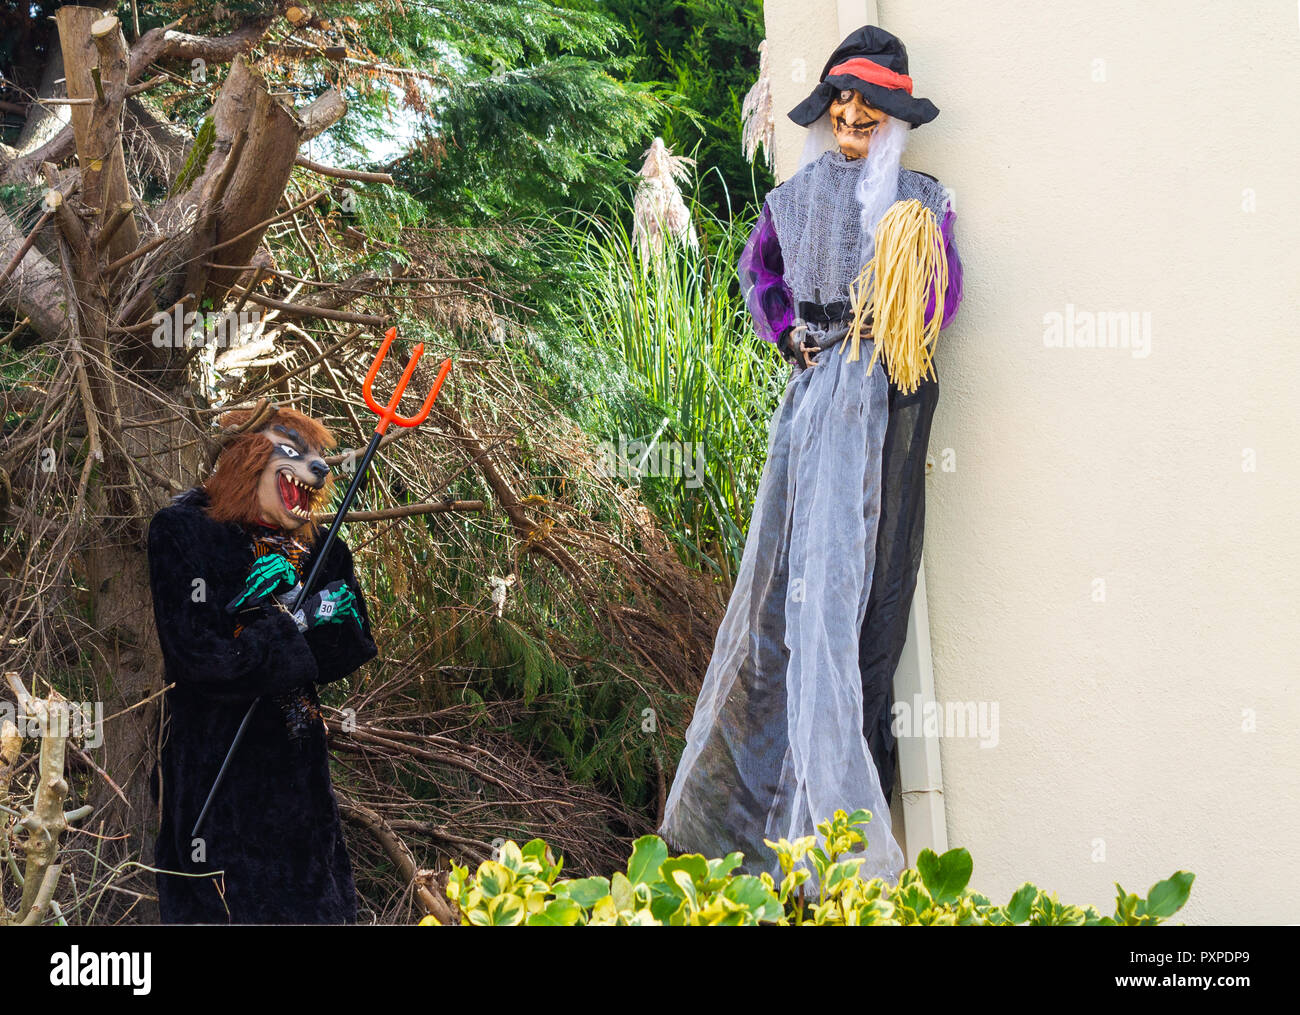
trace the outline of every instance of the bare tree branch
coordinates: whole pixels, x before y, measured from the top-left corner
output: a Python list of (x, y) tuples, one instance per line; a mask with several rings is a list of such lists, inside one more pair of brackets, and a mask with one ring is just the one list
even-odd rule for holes
[(251, 50), (258, 44), (274, 20), (274, 15), (265, 15), (245, 23), (227, 35), (218, 37), (205, 37), (175, 30), (176, 22), (171, 25), (154, 28), (142, 35), (131, 50), (128, 81), (132, 83), (141, 77), (150, 64), (167, 59), (190, 61), (197, 59), (210, 63), (226, 63)]
[(289, 303), (269, 298), (256, 293), (249, 292), (248, 299), (252, 302), (265, 307), (279, 311), (286, 316), (302, 319), (318, 319), (333, 320), (379, 328), (387, 324), (387, 318), (383, 317), (333, 309), (325, 306)]
[(301, 141), (309, 140), (317, 136), (336, 122), (346, 113), (346, 103), (341, 93), (336, 89), (331, 88), (305, 107), (298, 110), (297, 114), (303, 127)]
[[(343, 520), (346, 522), (369, 521), (378, 521), (419, 515), (458, 512), (477, 512), (485, 510), (486, 504), (480, 500), (470, 501), (447, 501), (435, 503), (422, 503), (402, 505), (397, 507), (374, 511), (349, 511)], [(317, 514), (312, 516), (318, 523), (327, 525), (332, 523), (336, 516), (332, 514)]]
[(394, 185), (394, 179), (390, 174), (384, 173), (353, 170), (329, 166), (315, 162), (299, 154), (295, 161), (295, 165), (307, 169), (324, 176), (368, 182), (375, 182), (390, 185)]
[(395, 833), (382, 816), (369, 808), (341, 799), (338, 804), (341, 815), (348, 820), (366, 829), (376, 838), (391, 861), (397, 866), (405, 880), (414, 890), (426, 912), (444, 925), (450, 925), (456, 921), (449, 902), (437, 896), (424, 885), (412, 853), (403, 840)]
[[(29, 246), (0, 283), (0, 301), (14, 309), (18, 316), (29, 318), (31, 327), (46, 341), (61, 338), (68, 334), (67, 299), (59, 270), (42, 254)], [(25, 244), (27, 239), (8, 216), (0, 210), (0, 256), (8, 265)]]

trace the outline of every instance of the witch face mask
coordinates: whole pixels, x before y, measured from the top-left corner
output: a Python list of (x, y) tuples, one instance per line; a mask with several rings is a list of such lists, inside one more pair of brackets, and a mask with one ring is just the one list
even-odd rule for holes
[(852, 89), (843, 89), (832, 101), (829, 107), (829, 114), (837, 144), (842, 154), (851, 159), (863, 158), (867, 156), (872, 137), (885, 120), (887, 114), (867, 104), (858, 92)]

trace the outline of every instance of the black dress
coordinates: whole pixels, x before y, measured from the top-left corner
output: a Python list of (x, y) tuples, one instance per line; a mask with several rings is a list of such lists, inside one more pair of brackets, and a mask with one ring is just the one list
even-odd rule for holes
[(908, 621), (922, 557), (925, 516), (925, 468), (932, 422), (939, 395), (938, 381), (927, 377), (911, 395), (903, 395), (891, 381), (888, 391), (888, 421), (882, 456), (882, 491), (874, 572), (859, 644), (859, 663), (863, 688), (864, 731), (886, 801), (891, 801), (897, 760), (897, 742), (892, 728), (893, 682), (906, 639)]
[[(155, 515), (147, 535), (153, 602), (167, 682), (176, 684), (166, 695), (166, 717), (154, 788), (161, 815), (155, 863), (161, 872), (157, 879), (161, 917), (165, 923), (352, 923), (356, 915), (355, 887), (329, 774), (326, 734), (318, 715), (316, 685), (344, 678), (377, 654), (349, 550), (340, 538), (333, 544), (317, 588), (342, 578), (352, 587), (361, 621), (317, 625), (303, 635), (285, 612), (271, 605), (233, 618), (224, 608), (241, 590), (254, 557), (250, 532), (240, 525), (214, 522), (206, 513), (207, 494), (194, 488)], [(198, 843), (189, 835), (232, 739), (251, 701), (269, 695), (259, 704), (204, 823)]]

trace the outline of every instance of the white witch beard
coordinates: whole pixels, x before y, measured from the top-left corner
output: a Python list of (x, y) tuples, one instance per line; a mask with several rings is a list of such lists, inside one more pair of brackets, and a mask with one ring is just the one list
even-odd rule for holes
[(876, 131), (869, 148), (863, 173), (856, 189), (856, 196), (859, 205), (862, 235), (861, 259), (864, 264), (874, 252), (874, 235), (879, 221), (897, 199), (898, 180), (901, 160), (911, 129), (909, 124), (895, 117), (888, 117)]
[(799, 170), (826, 152), (836, 148), (837, 144), (831, 123), (829, 111), (809, 126), (799, 164)]

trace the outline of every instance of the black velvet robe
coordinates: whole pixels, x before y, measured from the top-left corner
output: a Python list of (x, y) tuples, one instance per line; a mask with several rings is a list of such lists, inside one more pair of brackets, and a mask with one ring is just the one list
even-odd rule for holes
[(288, 614), (272, 606), (234, 618), (224, 608), (241, 590), (254, 557), (249, 532), (239, 525), (214, 522), (206, 513), (207, 494), (194, 488), (155, 515), (149, 528), (148, 549), (154, 610), (168, 683), (165, 724), (155, 787), (162, 816), (154, 861), (159, 870), (206, 874), (225, 872), (216, 878), (157, 875), (161, 918), (166, 923), (352, 923), (356, 915), (355, 888), (329, 772), (325, 730), (319, 722), (310, 723), (306, 737), (291, 738), (283, 710), (270, 696), (260, 702), (201, 829), (207, 857), (196, 860), (190, 833), (245, 711), (255, 698), (306, 688), (311, 703), (318, 703), (315, 685), (344, 678), (376, 655), (364, 601), (357, 585), (350, 552), (340, 538), (333, 545), (317, 587), (344, 578), (353, 589), (362, 623), (321, 624), (302, 635)]

